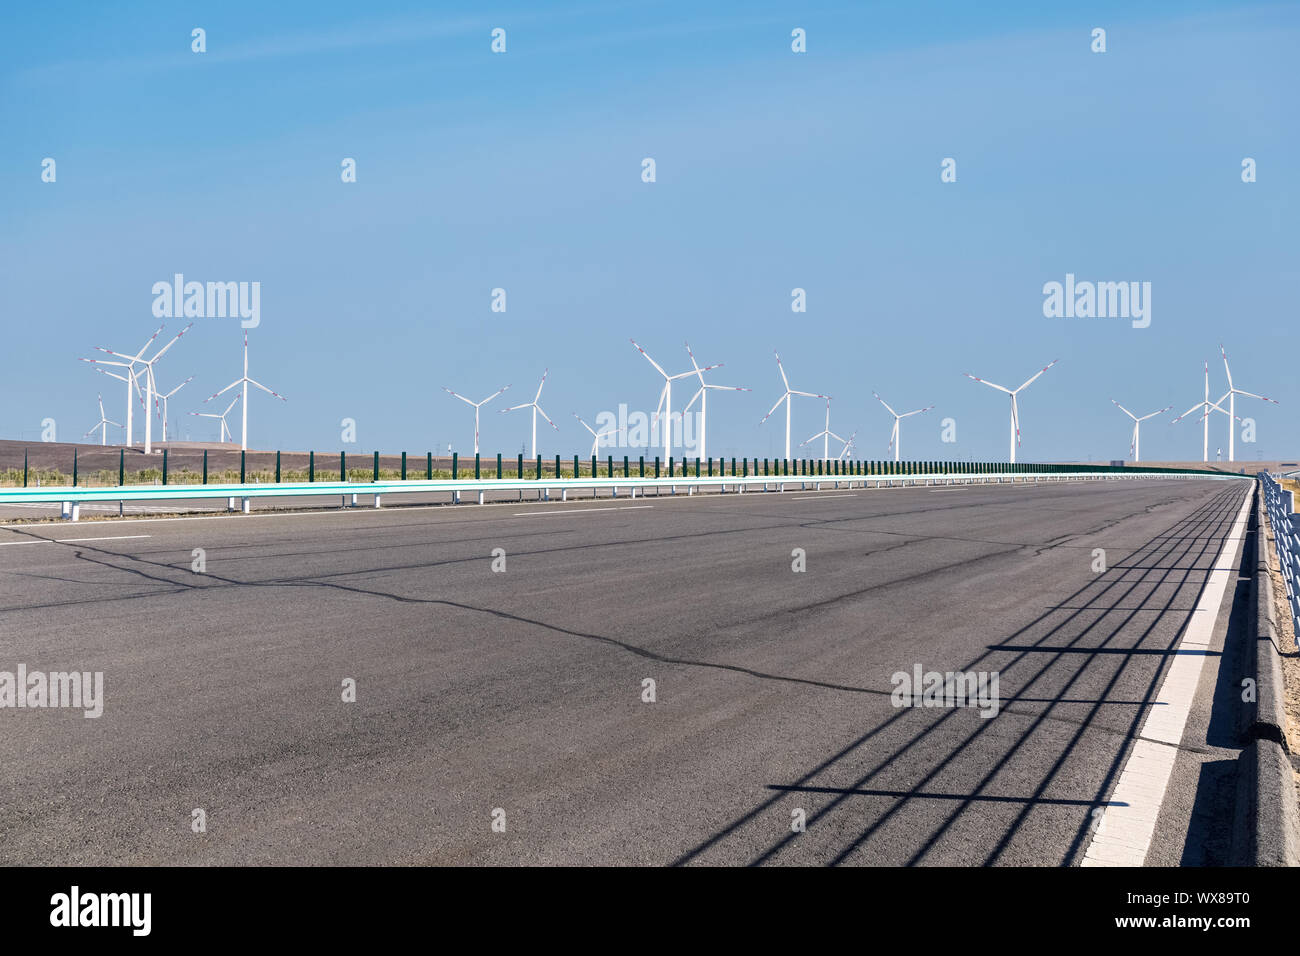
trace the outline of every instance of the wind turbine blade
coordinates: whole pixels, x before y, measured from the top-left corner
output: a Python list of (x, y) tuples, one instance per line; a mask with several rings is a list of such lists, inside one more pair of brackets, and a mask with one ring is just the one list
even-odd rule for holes
[(1199, 402), (1180, 415), (1171, 420), (1170, 424), (1176, 423), (1189, 415), (1198, 409), (1204, 408), (1206, 403), (1204, 402)]
[(208, 402), (235, 387), (243, 383), (244, 379), (240, 379), (233, 382), (224, 388), (205, 399), (204, 403)]
[(158, 328), (142, 347), (136, 355), (131, 357), (138, 361), (139, 361), (149, 346), (157, 337), (161, 332), (165, 326), (165, 323), (159, 326)]
[(1141, 417), (1135, 420), (1142, 421), (1155, 417), (1171, 409), (1174, 406), (1170, 405), (1157, 411)]
[(270, 389), (255, 380), (247, 379), (248, 383), (283, 401), (288, 401), (285, 397)]
[(445, 386), (442, 386), (443, 390), (447, 392), (454, 397), (463, 401), (472, 406), (476, 404), (466, 397), (455, 392)]
[(667, 378), (667, 374), (662, 367), (657, 364), (635, 341), (630, 339), (630, 340), (634, 346), (656, 369), (659, 373)]
[(558, 431), (558, 427), (546, 414), (539, 405), (535, 405), (538, 412), (556, 431)]
[(511, 386), (508, 384), (478, 403), (479, 406), (486, 404), (503, 393), (508, 390)]
[(1132, 419), (1138, 420), (1136, 416), (1121, 404), (1112, 398), (1112, 403)]
[(153, 358), (149, 360), (150, 367), (155, 362), (183, 336), (195, 324), (191, 322), (166, 345), (155, 354)]
[(904, 413), (898, 417), (900, 418), (905, 417), (909, 417), (913, 415), (920, 414), (933, 409), (935, 406), (931, 405), (924, 408)]
[(545, 368), (537, 392), (533, 401), (534, 404), (538, 402), (547, 377), (549, 373), (549, 368)]
[(790, 388), (786, 374), (784, 371), (782, 363), (778, 353), (774, 352), (780, 373), (787, 392), (789, 392)]
[(689, 411), (692, 405), (704, 394), (705, 386), (701, 386), (682, 410), (683, 413)]
[(883, 399), (878, 393), (873, 390), (872, 394), (891, 414), (896, 416), (897, 414)]
[(595, 431), (575, 412), (573, 415), (583, 426), (587, 430), (595, 437), (599, 437)]
[(1221, 353), (1225, 367), (1225, 370), (1230, 390), (1233, 388), (1233, 384), (1226, 354), (1222, 344), (1221, 345)]
[(1021, 443), (1021, 434), (1018, 419), (1018, 406), (1015, 393), (1011, 393), (1011, 408), (1012, 420), (1016, 436), (1016, 443), (1018, 447)]
[(1025, 382), (1016, 390), (1017, 392), (1025, 388), (1057, 363), (1060, 359), (1055, 359), (1040, 370), (1033, 376)]
[(979, 383), (984, 384), (1011, 395), (1011, 390), (1000, 385), (990, 382), (969, 374), (970, 373), (963, 373), (969, 378)]
[(770, 418), (773, 413), (779, 408), (782, 403), (788, 400), (789, 392), (788, 392), (780, 398), (779, 398), (772, 408), (760, 421), (760, 425)]

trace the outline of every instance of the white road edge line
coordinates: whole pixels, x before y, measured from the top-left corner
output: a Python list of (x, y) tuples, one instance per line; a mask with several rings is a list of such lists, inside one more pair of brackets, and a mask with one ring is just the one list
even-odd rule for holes
[(1151, 708), (1111, 796), (1111, 804), (1103, 809), (1081, 866), (1143, 866), (1146, 858), (1203, 667), (1226, 590), (1236, 572), (1239, 551), (1254, 494), (1247, 494), (1232, 528), (1202, 590), (1195, 612), (1183, 635), (1154, 702), (1163, 706)]
[(796, 497), (789, 499), (794, 501), (817, 500), (823, 500), (837, 498), (857, 497), (857, 494), (830, 494), (823, 493), (805, 497)]
[(118, 540), (144, 538), (153, 537), (147, 534), (137, 535), (101, 536), (60, 539), (46, 539), (23, 541), (14, 541), (0, 542), (0, 546), (31, 545), (46, 543), (65, 543)]

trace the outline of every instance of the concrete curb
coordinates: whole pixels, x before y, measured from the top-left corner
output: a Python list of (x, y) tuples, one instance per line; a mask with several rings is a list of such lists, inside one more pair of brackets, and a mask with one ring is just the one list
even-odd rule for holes
[(1266, 739), (1286, 748), (1284, 686), (1271, 587), (1268, 570), (1265, 518), (1261, 495), (1257, 495), (1255, 506), (1256, 528), (1256, 542), (1254, 568), (1250, 586), (1250, 611), (1249, 631), (1253, 648), (1253, 674), (1255, 678), (1257, 702), (1246, 731), (1246, 739)]
[(1291, 760), (1286, 746), (1284, 687), (1267, 562), (1266, 530), (1261, 495), (1257, 488), (1255, 506), (1255, 558), (1250, 588), (1248, 636), (1252, 645), (1247, 662), (1256, 679), (1256, 703), (1245, 734), (1247, 740), (1237, 765), (1237, 811), (1232, 843), (1232, 858), (1239, 865), (1262, 866), (1300, 866), (1300, 811)]

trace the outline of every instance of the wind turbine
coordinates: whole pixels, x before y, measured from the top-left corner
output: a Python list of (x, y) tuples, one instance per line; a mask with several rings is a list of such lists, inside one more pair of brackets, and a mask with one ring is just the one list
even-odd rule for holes
[(81, 358), (81, 361), (97, 365), (106, 365), (126, 368), (126, 376), (116, 375), (111, 376), (127, 382), (126, 419), (126, 443), (128, 447), (133, 446), (133, 409), (131, 395), (133, 386), (139, 394), (139, 385), (136, 378), (135, 365), (140, 362), (144, 353), (161, 332), (164, 326), (160, 326), (133, 357), (98, 347), (94, 347), (98, 350), (127, 359), (125, 362), (114, 362), (103, 360)]
[(829, 441), (832, 436), (837, 440), (842, 442), (846, 441), (845, 439), (829, 429), (829, 415), (831, 398), (827, 397), (826, 406), (826, 410), (825, 429), (801, 443), (801, 446), (810, 444), (818, 437), (824, 437), (824, 461), (830, 461), (829, 450)]
[(501, 410), (502, 415), (514, 410), (529, 408), (533, 409), (532, 420), (532, 458), (537, 458), (537, 417), (538, 413), (558, 432), (558, 427), (546, 414), (539, 405), (540, 395), (550, 369), (545, 369), (535, 397), (533, 401)]
[[(1203, 462), (1208, 462), (1208, 425), (1209, 413), (1212, 408), (1217, 408), (1217, 404), (1209, 401), (1208, 362), (1204, 362), (1204, 397), (1202, 401), (1194, 405), (1181, 415), (1171, 420), (1171, 426), (1199, 409), (1204, 412), (1200, 420), (1203, 424)], [(1228, 424), (1231, 430), (1231, 418)], [(1217, 409), (1227, 414), (1224, 409)]]
[(1224, 349), (1221, 344), (1221, 351), (1228, 380), (1229, 390), (1215, 404), (1221, 403), (1225, 397), (1229, 399), (1229, 405), (1227, 412), (1229, 419), (1228, 423), (1229, 433), (1229, 462), (1234, 461), (1235, 441), (1235, 427), (1232, 421), (1237, 418), (1235, 414), (1235, 397), (1239, 395), (1256, 398), (1275, 404), (1281, 404), (1273, 399), (1235, 388)]
[(241, 449), (247, 450), (248, 387), (250, 384), (285, 402), (287, 399), (258, 382), (248, 377), (248, 335), (245, 330), (244, 337), (243, 360), (243, 376), (224, 388), (205, 399), (205, 403), (223, 394), (238, 385), (242, 385), (241, 395), (243, 402), (242, 411), (242, 426)]
[(795, 395), (818, 398), (829, 398), (824, 395), (791, 389), (778, 353), (774, 352), (778, 366), (786, 391), (759, 423), (761, 424), (767, 421), (783, 401), (786, 405), (786, 420), (785, 457), (788, 461), (791, 457), (791, 397)]
[(845, 441), (844, 447), (838, 457), (839, 460), (843, 461), (848, 459), (850, 451), (856, 449), (856, 436), (858, 432), (855, 430)]
[(696, 375), (700, 372), (712, 369), (719, 366), (710, 366), (703, 369), (694, 369), (690, 371), (674, 375), (670, 375), (641, 348), (634, 340), (630, 339), (634, 346), (665, 379), (664, 387), (661, 392), (659, 402), (652, 423), (656, 423), (662, 411), (665, 420), (664, 437), (664, 457), (665, 463), (671, 455), (672, 426), (671, 397), (671, 386), (673, 381)]
[[(143, 395), (137, 382), (128, 369), (127, 375), (122, 375), (109, 371), (105, 368), (99, 367), (95, 371), (128, 384), (128, 397), (133, 386), (137, 397), (136, 398), (141, 407), (142, 411), (145, 411)], [(89, 362), (93, 362), (98, 365), (112, 364), (125, 367), (124, 363), (114, 363), (100, 362), (96, 360), (82, 360)], [(128, 403), (128, 413), (132, 408)], [(131, 418), (128, 414), (128, 423)]]
[(589, 425), (575, 412), (573, 415), (593, 436), (593, 443), (591, 453), (593, 457), (596, 455), (601, 438), (624, 431), (626, 426), (617, 426), (605, 429), (598, 432)]
[(136, 374), (133, 367), (138, 364), (144, 366), (146, 411), (144, 453), (150, 455), (152, 451), (152, 417), (148, 412), (148, 405), (157, 405), (154, 396), (156, 392), (153, 365), (194, 325), (193, 321), (148, 360), (143, 358), (144, 353), (164, 327), (159, 328), (135, 357), (100, 347), (95, 347), (100, 351), (126, 360), (131, 369), (132, 374)]
[(117, 427), (122, 427), (119, 423), (114, 422), (107, 419), (105, 413), (102, 398), (102, 394), (97, 395), (100, 415), (100, 420), (94, 425), (83, 436), (83, 438), (88, 437), (93, 434), (96, 428), (101, 428), (101, 445), (107, 445), (106, 432), (108, 424)]
[(191, 376), (185, 380), (169, 392), (157, 396), (161, 401), (162, 427), (162, 441), (167, 442), (168, 408), (168, 400), (195, 377)]
[(480, 420), (480, 408), (484, 405), (510, 388), (509, 384), (481, 401), (476, 403), (444, 386), (443, 390), (472, 406), (475, 413), (474, 448), (475, 455), (479, 454)]
[(240, 400), (241, 394), (237, 392), (231, 402), (223, 412), (217, 413), (189, 412), (191, 416), (216, 418), (220, 420), (220, 440), (222, 443), (233, 442), (233, 435), (228, 426), (226, 420), (226, 416)]
[(1020, 429), (1018, 419), (1018, 410), (1017, 395), (1046, 371), (1055, 365), (1060, 359), (1056, 359), (1041, 369), (1016, 389), (1012, 390), (966, 373), (967, 377), (977, 382), (988, 385), (1009, 395), (1010, 399), (1010, 463), (1016, 463), (1016, 449), (1020, 442)]
[(1140, 462), (1140, 422), (1164, 413), (1170, 409), (1171, 405), (1149, 414), (1139, 417), (1135, 415), (1115, 400), (1111, 399), (1114, 404), (1134, 421), (1134, 426), (1131, 441), (1131, 450), (1135, 462)]
[(893, 415), (895, 420), (891, 433), (889, 446), (894, 452), (894, 460), (899, 462), (901, 449), (901, 419), (933, 409), (934, 405), (910, 412), (899, 414), (881, 398), (877, 392), (872, 393), (884, 407)]
[(698, 398), (700, 402), (701, 412), (699, 454), (700, 458), (707, 459), (707, 447), (706, 443), (707, 431), (707, 391), (711, 389), (718, 390), (752, 391), (748, 388), (727, 386), (705, 383), (702, 372), (714, 368), (721, 367), (721, 363), (705, 368), (700, 368), (687, 342), (686, 349), (694, 367), (694, 372), (700, 381), (700, 388), (683, 409), (683, 414), (688, 411)]

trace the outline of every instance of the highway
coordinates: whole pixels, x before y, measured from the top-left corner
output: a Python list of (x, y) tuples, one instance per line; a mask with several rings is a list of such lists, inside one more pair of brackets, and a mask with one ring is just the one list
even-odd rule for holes
[[(103, 671), (104, 715), (49, 709), (0, 709), (0, 862), (82, 864), (1079, 865), (1099, 810), (1106, 806), (1208, 576), (1252, 487), (1247, 481), (1132, 481), (604, 499), (66, 523), (0, 527), (0, 669)], [(1232, 586), (1216, 623), (1147, 862), (1171, 865), (1225, 862), (1232, 807), (1231, 661), (1220, 657), (1237, 595)], [(1001, 705), (990, 719), (972, 707), (895, 707), (891, 675), (921, 670), (997, 673)], [(207, 832), (192, 832), (193, 810), (204, 810)], [(493, 571), (493, 549), (504, 549), (505, 571)], [(344, 702), (344, 681), (355, 680), (356, 702)]]

